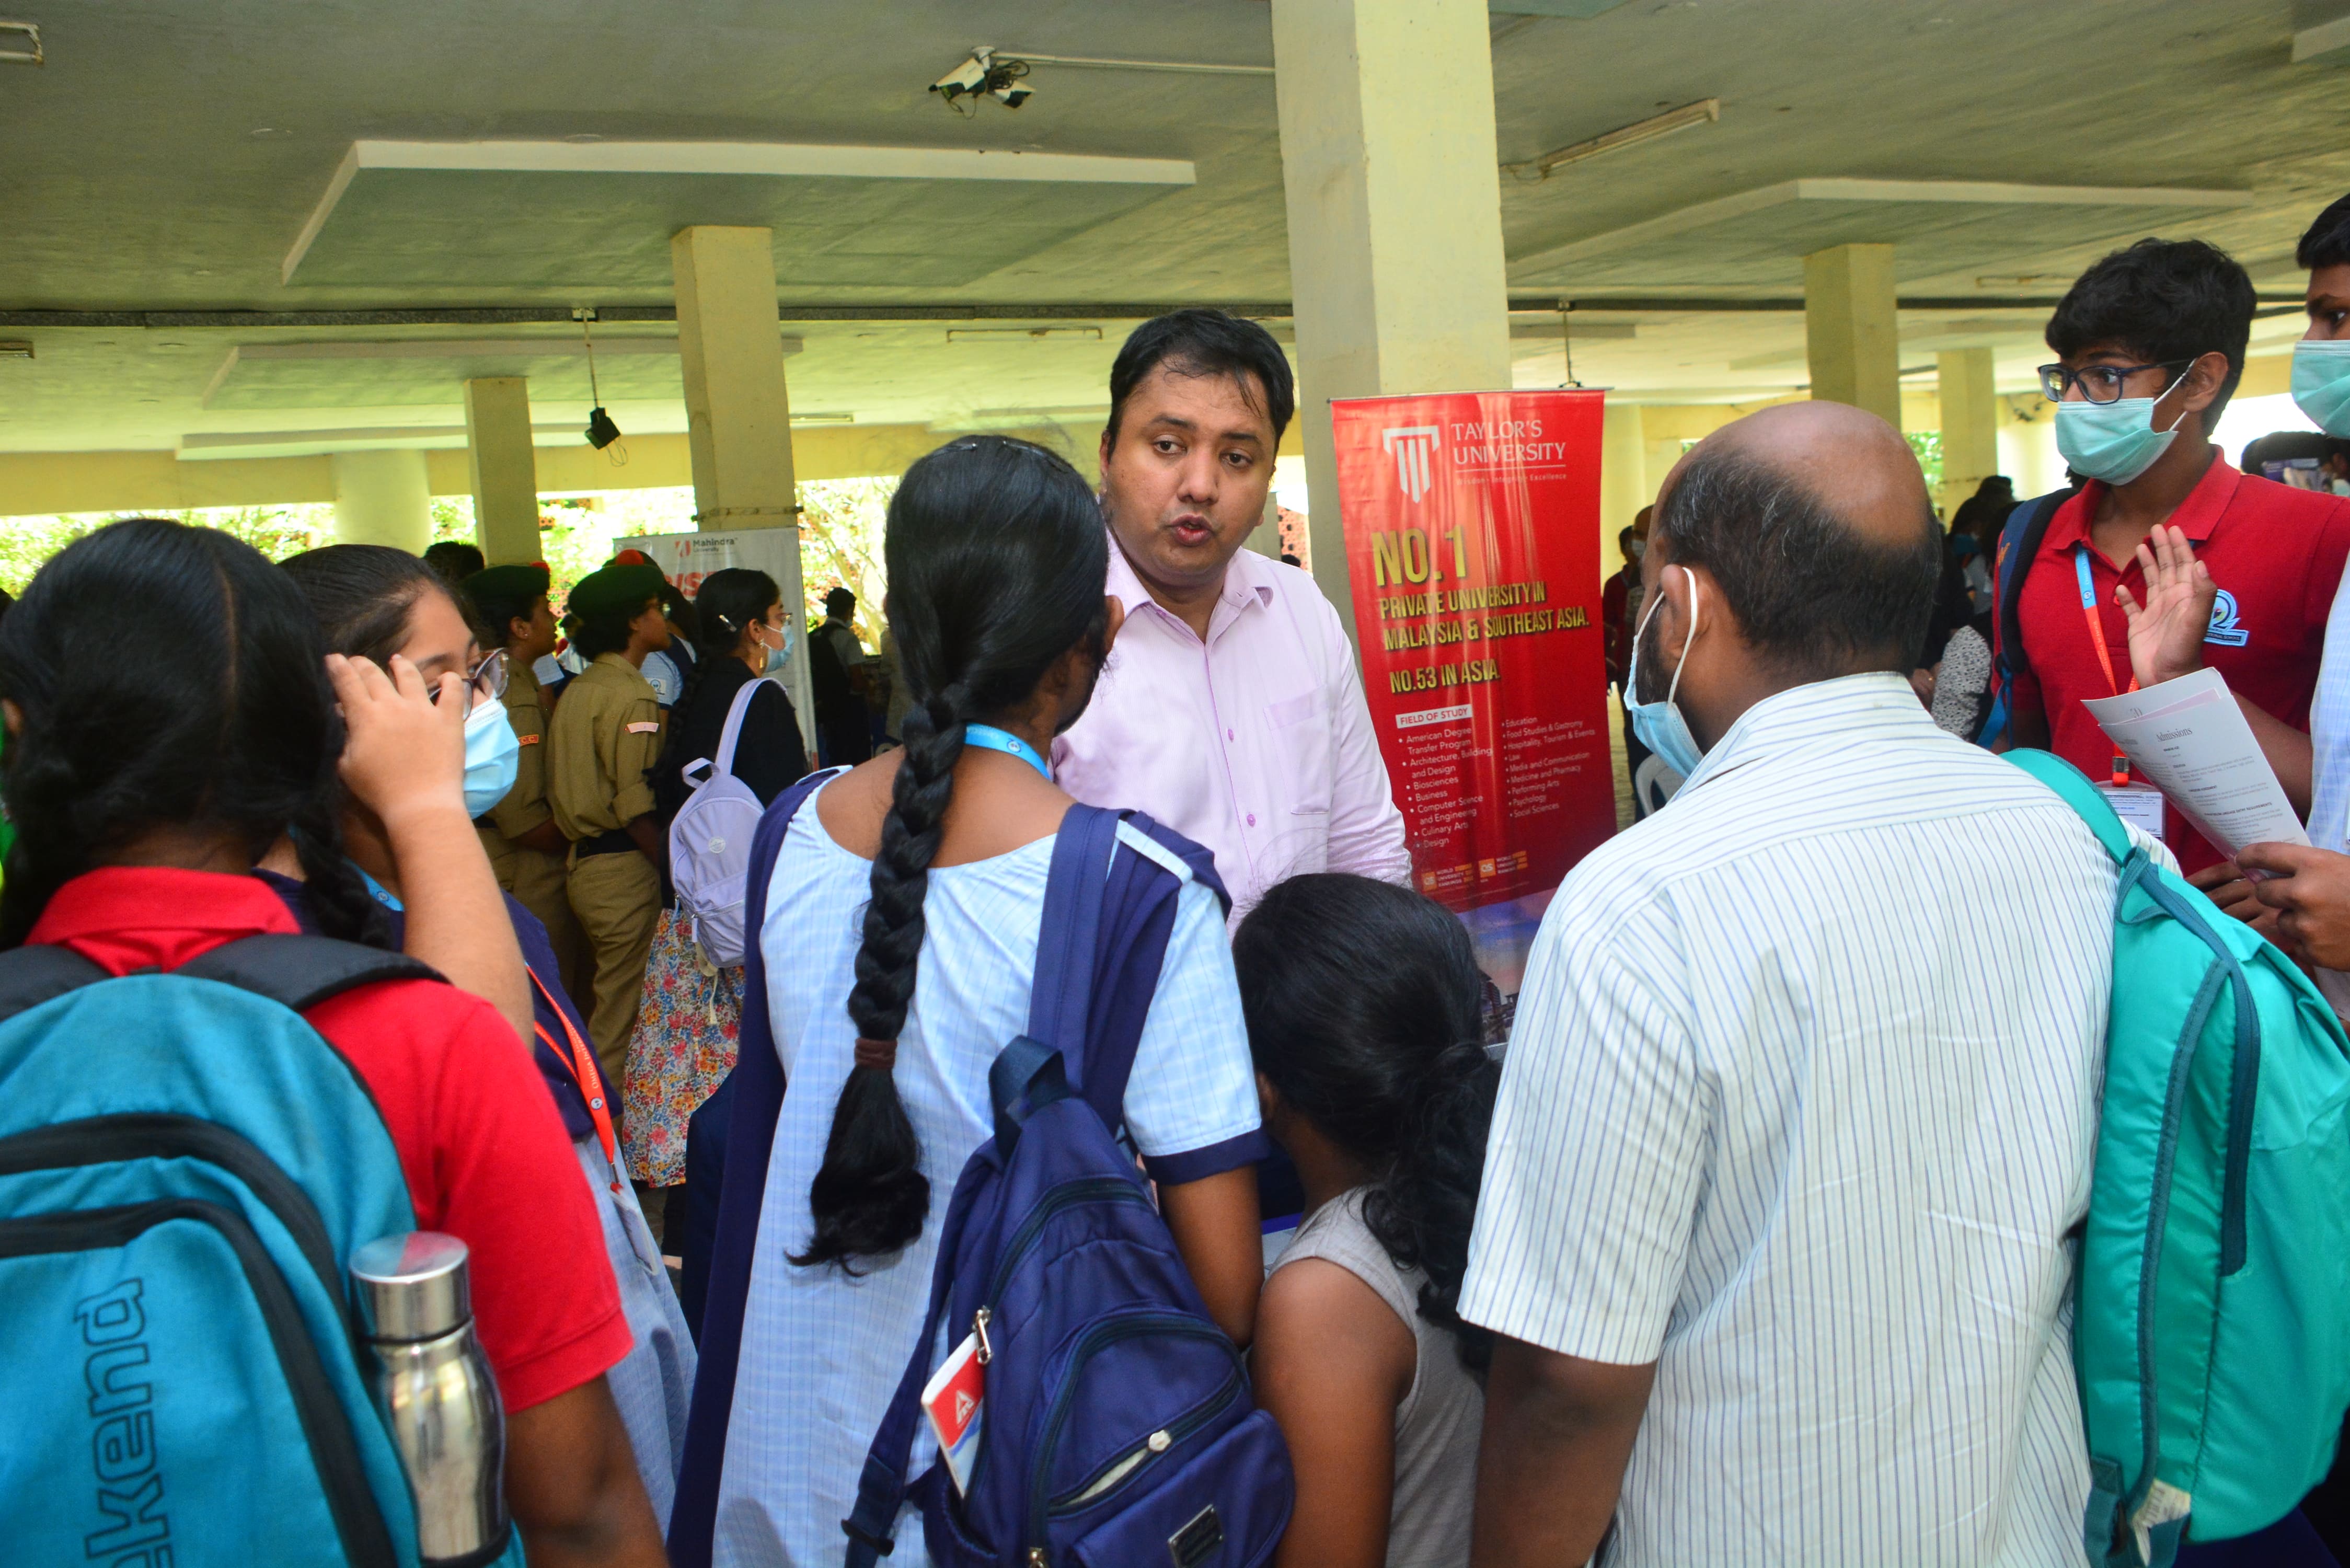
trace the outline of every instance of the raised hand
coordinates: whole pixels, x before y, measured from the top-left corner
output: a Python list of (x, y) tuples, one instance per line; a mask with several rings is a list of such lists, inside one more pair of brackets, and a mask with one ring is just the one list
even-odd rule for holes
[(442, 676), (440, 702), (432, 702), (422, 677), (404, 656), (392, 654), (389, 674), (371, 661), (329, 653), (324, 660), (348, 732), (338, 772), (355, 798), (391, 829), (402, 816), (422, 810), (447, 809), (463, 817), (463, 731), (466, 710), (464, 680), (454, 673)]
[(2206, 566), (2196, 559), (2182, 530), (2158, 524), (2137, 549), (2147, 597), (2142, 608), (2125, 587), (2117, 587), (2116, 597), (2128, 623), (2128, 645), (2133, 674), (2141, 689), (2191, 673), (2202, 666), (2202, 646), (2218, 589)]

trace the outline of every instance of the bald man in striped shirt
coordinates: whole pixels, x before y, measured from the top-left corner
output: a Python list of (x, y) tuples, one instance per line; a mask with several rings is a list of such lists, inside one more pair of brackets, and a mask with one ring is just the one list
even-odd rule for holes
[[(1659, 702), (1648, 726), (1701, 757), (1671, 805), (1588, 857), (1561, 887), (1530, 958), (1492, 1136), (1461, 1315), (1497, 1332), (1478, 1482), (1476, 1568), (1585, 1563), (1613, 1523), (1615, 1568), (1784, 1563), (1808, 1568), (2037, 1568), (2078, 1561), (2089, 1477), (2069, 1349), (2067, 1233), (2086, 1210), (2111, 974), (2115, 865), (2068, 806), (2018, 769), (1938, 729), (1904, 679), (1924, 631), (1938, 568), (1937, 536), (1918, 466), (1897, 431), (1858, 410), (1819, 401), (1769, 409), (1709, 437), (1668, 480), (1643, 566), (1651, 618), (1638, 637), (1634, 697)], [(1986, 964), (1980, 932), (2016, 935)]]

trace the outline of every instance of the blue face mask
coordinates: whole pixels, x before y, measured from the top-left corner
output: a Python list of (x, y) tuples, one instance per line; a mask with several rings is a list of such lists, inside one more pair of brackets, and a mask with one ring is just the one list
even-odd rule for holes
[(1637, 736), (1645, 746), (1684, 779), (1694, 774), (1703, 755), (1674, 701), (1682, 670), (1698, 628), (1699, 591), (1695, 577), (1683, 567), (1690, 587), (1690, 628), (1681, 656), (1665, 698), (1652, 701), (1639, 701), (1638, 658), (1647, 626), (1664, 598), (1662, 592), (1652, 601), (1637, 629), (1625, 690), (1627, 710)]
[(483, 698), (469, 711), (465, 724), (464, 803), (469, 816), (479, 817), (492, 809), (514, 788), (518, 774), (519, 745), (502, 701)]
[(786, 668), (794, 643), (794, 628), (786, 625), (779, 628), (767, 628), (778, 635), (778, 644), (766, 649), (765, 674), (778, 673)]
[[(2158, 398), (2123, 398), (2104, 405), (2083, 400), (2069, 400), (2056, 404), (2055, 435), (2059, 452), (2075, 472), (2114, 485), (2126, 484), (2142, 474), (2158, 460), (2176, 438), (2178, 422), (2185, 417), (2183, 409), (2170, 429), (2155, 430), (2152, 421)], [(2191, 372), (2191, 366), (2159, 396), (2165, 396)]]
[(2350, 338), (2328, 340), (2303, 339), (2295, 344), (2293, 355), (2291, 384), (2293, 398), (2300, 410), (2329, 436), (2350, 437)]

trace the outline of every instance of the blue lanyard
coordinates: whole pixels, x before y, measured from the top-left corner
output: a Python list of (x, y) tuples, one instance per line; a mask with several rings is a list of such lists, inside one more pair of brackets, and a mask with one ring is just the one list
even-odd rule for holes
[(355, 862), (347, 860), (351, 869), (359, 875), (370, 895), (382, 906), (394, 912), (404, 913), (404, 905), (379, 882)]
[(965, 744), (998, 752), (1019, 758), (1032, 766), (1049, 782), (1054, 778), (1051, 769), (1044, 758), (1030, 745), (1017, 736), (994, 726), (979, 723), (970, 723), (965, 726)]

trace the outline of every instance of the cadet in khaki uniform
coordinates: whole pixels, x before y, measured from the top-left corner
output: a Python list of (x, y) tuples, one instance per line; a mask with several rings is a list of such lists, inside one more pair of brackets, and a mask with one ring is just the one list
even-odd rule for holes
[(567, 897), (592, 949), (596, 968), (589, 1030), (595, 1050), (612, 1083), (624, 1082), (628, 1044), (639, 1009), (648, 957), (662, 902), (661, 860), (666, 848), (648, 774), (663, 749), (662, 721), (653, 689), (639, 671), (646, 655), (668, 646), (671, 636), (660, 600), (663, 577), (650, 566), (608, 566), (577, 584), (567, 603), (578, 624), (572, 641), (588, 666), (567, 686), (547, 731), (546, 769), (553, 821), (571, 843)]
[(516, 784), (504, 798), (474, 824), (499, 884), (542, 921), (558, 962), (563, 989), (579, 1005), (588, 1002), (594, 962), (583, 931), (569, 904), (567, 887), (569, 842), (554, 821), (546, 790), (546, 746), (547, 702), (531, 666), (556, 649), (556, 629), (548, 602), (550, 571), (544, 564), (499, 566), (470, 576), (461, 586), (484, 648), (505, 648), (509, 673), (503, 701), (519, 745)]

